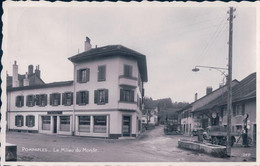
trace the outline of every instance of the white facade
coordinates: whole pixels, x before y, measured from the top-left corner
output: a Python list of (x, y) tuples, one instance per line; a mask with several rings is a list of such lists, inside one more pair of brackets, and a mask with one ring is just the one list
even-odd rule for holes
[[(83, 60), (79, 62), (71, 60), (74, 66), (74, 80), (72, 81), (34, 86), (11, 88), (7, 90), (8, 101), (7, 116), (8, 129), (15, 131), (25, 131), (55, 134), (86, 136), (118, 138), (122, 136), (126, 136), (137, 137), (141, 132), (141, 121), (142, 115), (140, 106), (141, 102), (143, 87), (142, 75), (140, 73), (140, 65), (137, 58), (126, 57), (116, 54), (112, 56), (102, 56), (96, 59)], [(33, 103), (36, 103), (35, 95), (43, 94), (47, 95), (47, 106), (41, 106), (37, 105), (31, 106), (27, 106), (27, 101), (30, 95), (34, 95)], [(79, 73), (86, 69), (89, 72), (87, 81), (78, 81)], [(101, 81), (99, 79), (99, 66), (105, 66), (105, 79)], [(71, 93), (73, 96), (73, 104), (63, 105), (72, 98), (64, 97), (63, 93)], [(130, 66), (130, 76), (125, 76), (125, 65)], [(23, 96), (23, 106), (17, 106), (17, 100), (22, 100), (18, 96)], [(59, 103), (52, 104), (59, 98)], [(55, 97), (54, 93), (59, 95)], [(96, 102), (100, 100), (103, 103)]]

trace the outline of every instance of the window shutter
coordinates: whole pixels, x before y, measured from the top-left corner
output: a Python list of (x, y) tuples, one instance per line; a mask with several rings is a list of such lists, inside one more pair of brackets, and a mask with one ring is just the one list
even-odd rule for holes
[(105, 82), (106, 78), (106, 66), (103, 66), (103, 73), (102, 71), (103, 75), (103, 78), (102, 78)]
[(50, 105), (53, 105), (53, 94), (50, 94)]
[(58, 105), (60, 105), (61, 101), (60, 103), (61, 99), (61, 94), (59, 93), (57, 94), (58, 98)]
[(24, 96), (21, 96), (21, 99), (22, 103), (21, 101), (22, 105), (20, 106), (24, 106)]
[(123, 101), (123, 97), (124, 93), (123, 89), (120, 89), (120, 101)]
[(24, 118), (21, 114), (21, 126), (24, 126)]
[(242, 115), (245, 115), (245, 104), (242, 104)]
[(29, 106), (29, 95), (27, 95), (26, 98), (26, 106)]
[(85, 103), (88, 104), (89, 104), (89, 91), (84, 92), (86, 93), (86, 98), (84, 99), (86, 99)]
[(32, 120), (32, 127), (36, 126), (35, 125), (35, 116), (31, 116)]
[(29, 124), (29, 116), (26, 116), (26, 125), (28, 128)]
[(65, 105), (66, 95), (66, 93), (62, 93), (62, 105)]
[(47, 104), (47, 94), (44, 95), (45, 105), (44, 106), (48, 105)]
[(71, 92), (71, 104), (73, 104), (73, 99), (74, 93)]
[(133, 102), (134, 102), (134, 91), (131, 90), (130, 93), (130, 101)]
[(124, 65), (124, 76), (128, 76), (127, 67), (127, 65)]
[(36, 105), (39, 105), (40, 96), (38, 95), (35, 96), (35, 101)]
[(94, 103), (98, 103), (98, 90), (95, 90), (94, 93)]
[(79, 104), (80, 98), (80, 92), (77, 92), (76, 95), (76, 104)]
[(105, 103), (108, 103), (108, 89), (105, 89)]
[(18, 100), (19, 96), (16, 96), (16, 107), (18, 107), (18, 103), (19, 101)]
[(15, 126), (19, 125), (18, 124), (18, 116), (15, 116)]
[(35, 95), (32, 95), (32, 106), (35, 106)]
[(80, 70), (77, 70), (77, 82), (80, 82)]
[(236, 116), (236, 105), (234, 105), (233, 108), (233, 116)]
[(132, 68), (133, 70), (132, 66), (129, 66), (129, 76), (132, 77)]
[(86, 77), (87, 81), (86, 79), (87, 83), (90, 79), (90, 69), (87, 68), (86, 71), (87, 75)]

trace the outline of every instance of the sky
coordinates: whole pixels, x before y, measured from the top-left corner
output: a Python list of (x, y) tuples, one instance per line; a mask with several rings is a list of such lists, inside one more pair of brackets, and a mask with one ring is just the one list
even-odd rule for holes
[[(73, 79), (73, 64), (67, 59), (79, 52), (83, 52), (84, 47), (84, 43), (86, 36), (90, 37), (92, 46), (102, 47), (107, 45), (120, 44), (134, 50), (146, 55), (148, 75), (148, 81), (145, 85), (145, 95), (157, 99), (170, 97), (173, 102), (194, 102), (194, 93), (198, 93), (199, 98), (205, 95), (207, 86), (211, 86), (214, 90), (218, 88), (220, 83), (223, 83), (224, 76), (219, 71), (200, 68), (200, 72), (192, 72), (192, 69), (197, 65), (222, 67), (227, 69), (228, 59), (228, 33), (229, 25), (227, 21), (229, 6), (215, 7), (197, 7), (153, 6), (116, 6), (110, 5), (106, 7), (102, 6), (81, 5), (80, 7), (72, 7), (68, 5), (64, 7), (52, 7), (42, 7), (38, 6), (32, 7), (9, 7), (6, 11), (6, 21), (4, 22), (7, 32), (4, 39), (5, 42), (3, 64), (9, 75), (12, 75), (12, 65), (16, 59), (19, 66), (19, 73), (24, 74), (28, 69), (28, 65), (40, 65), (41, 77), (46, 83), (71, 80)], [(233, 79), (241, 80), (250, 74), (256, 71), (256, 9), (253, 7), (245, 7), (239, 6), (236, 7), (233, 32)]]

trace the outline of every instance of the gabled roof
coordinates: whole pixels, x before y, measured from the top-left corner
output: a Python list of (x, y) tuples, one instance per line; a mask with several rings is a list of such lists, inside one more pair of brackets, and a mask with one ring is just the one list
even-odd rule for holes
[[(256, 98), (256, 73), (252, 73), (241, 81), (239, 81), (241, 82), (233, 87), (232, 88), (232, 102), (237, 102), (245, 100), (250, 99)], [(194, 111), (194, 112), (198, 111), (207, 110), (212, 108), (216, 106), (226, 105), (227, 103), (227, 91), (220, 96), (206, 105), (195, 110)]]
[[(37, 74), (33, 73), (33, 74), (28, 75), (29, 83), (30, 86), (39, 85), (45, 84), (45, 83)], [(24, 86), (23, 84), (23, 80), (24, 80), (26, 76), (24, 73), (23, 75), (19, 74), (18, 75), (19, 86)], [(11, 76), (7, 76), (7, 88), (11, 88), (12, 87), (12, 83), (13, 77)]]
[(75, 63), (79, 63), (79, 62), (91, 60), (105, 57), (116, 56), (121, 56), (135, 58), (138, 62), (138, 66), (140, 71), (141, 77), (144, 82), (147, 82), (148, 80), (147, 71), (146, 56), (142, 54), (131, 49), (125, 47), (121, 45), (110, 45), (106, 46), (97, 48), (93, 48), (87, 51), (68, 58), (69, 60)]

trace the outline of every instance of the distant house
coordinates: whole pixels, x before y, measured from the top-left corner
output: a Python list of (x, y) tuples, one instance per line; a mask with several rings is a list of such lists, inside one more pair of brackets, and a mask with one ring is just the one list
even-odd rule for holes
[(142, 118), (142, 124), (146, 124), (150, 126), (153, 126), (158, 125), (159, 121), (158, 123), (158, 107), (156, 101), (155, 103), (152, 99), (148, 100), (150, 99), (144, 99), (144, 106)]
[(34, 71), (34, 67), (33, 65), (29, 65), (28, 68), (28, 72), (25, 73), (27, 74), (19, 74), (18, 71), (18, 66), (15, 60), (15, 63), (13, 65), (13, 76), (9, 76), (7, 73), (7, 88), (15, 87), (32, 86), (37, 85), (41, 85), (45, 84), (43, 80), (41, 78), (41, 72), (39, 68), (39, 64), (38, 67), (37, 65), (34, 73), (33, 69)]
[[(256, 142), (256, 73), (252, 73), (237, 84), (232, 88), (232, 119), (231, 117), (232, 132), (241, 132), (243, 125), (243, 120), (245, 119), (245, 115), (248, 114), (248, 129), (249, 127), (248, 133), (251, 138), (253, 138), (253, 141)], [(198, 108), (195, 108), (192, 112), (194, 119), (198, 120), (203, 128), (210, 126), (216, 126), (218, 125), (226, 127), (227, 125), (227, 92), (225, 91), (222, 95), (208, 103)]]

